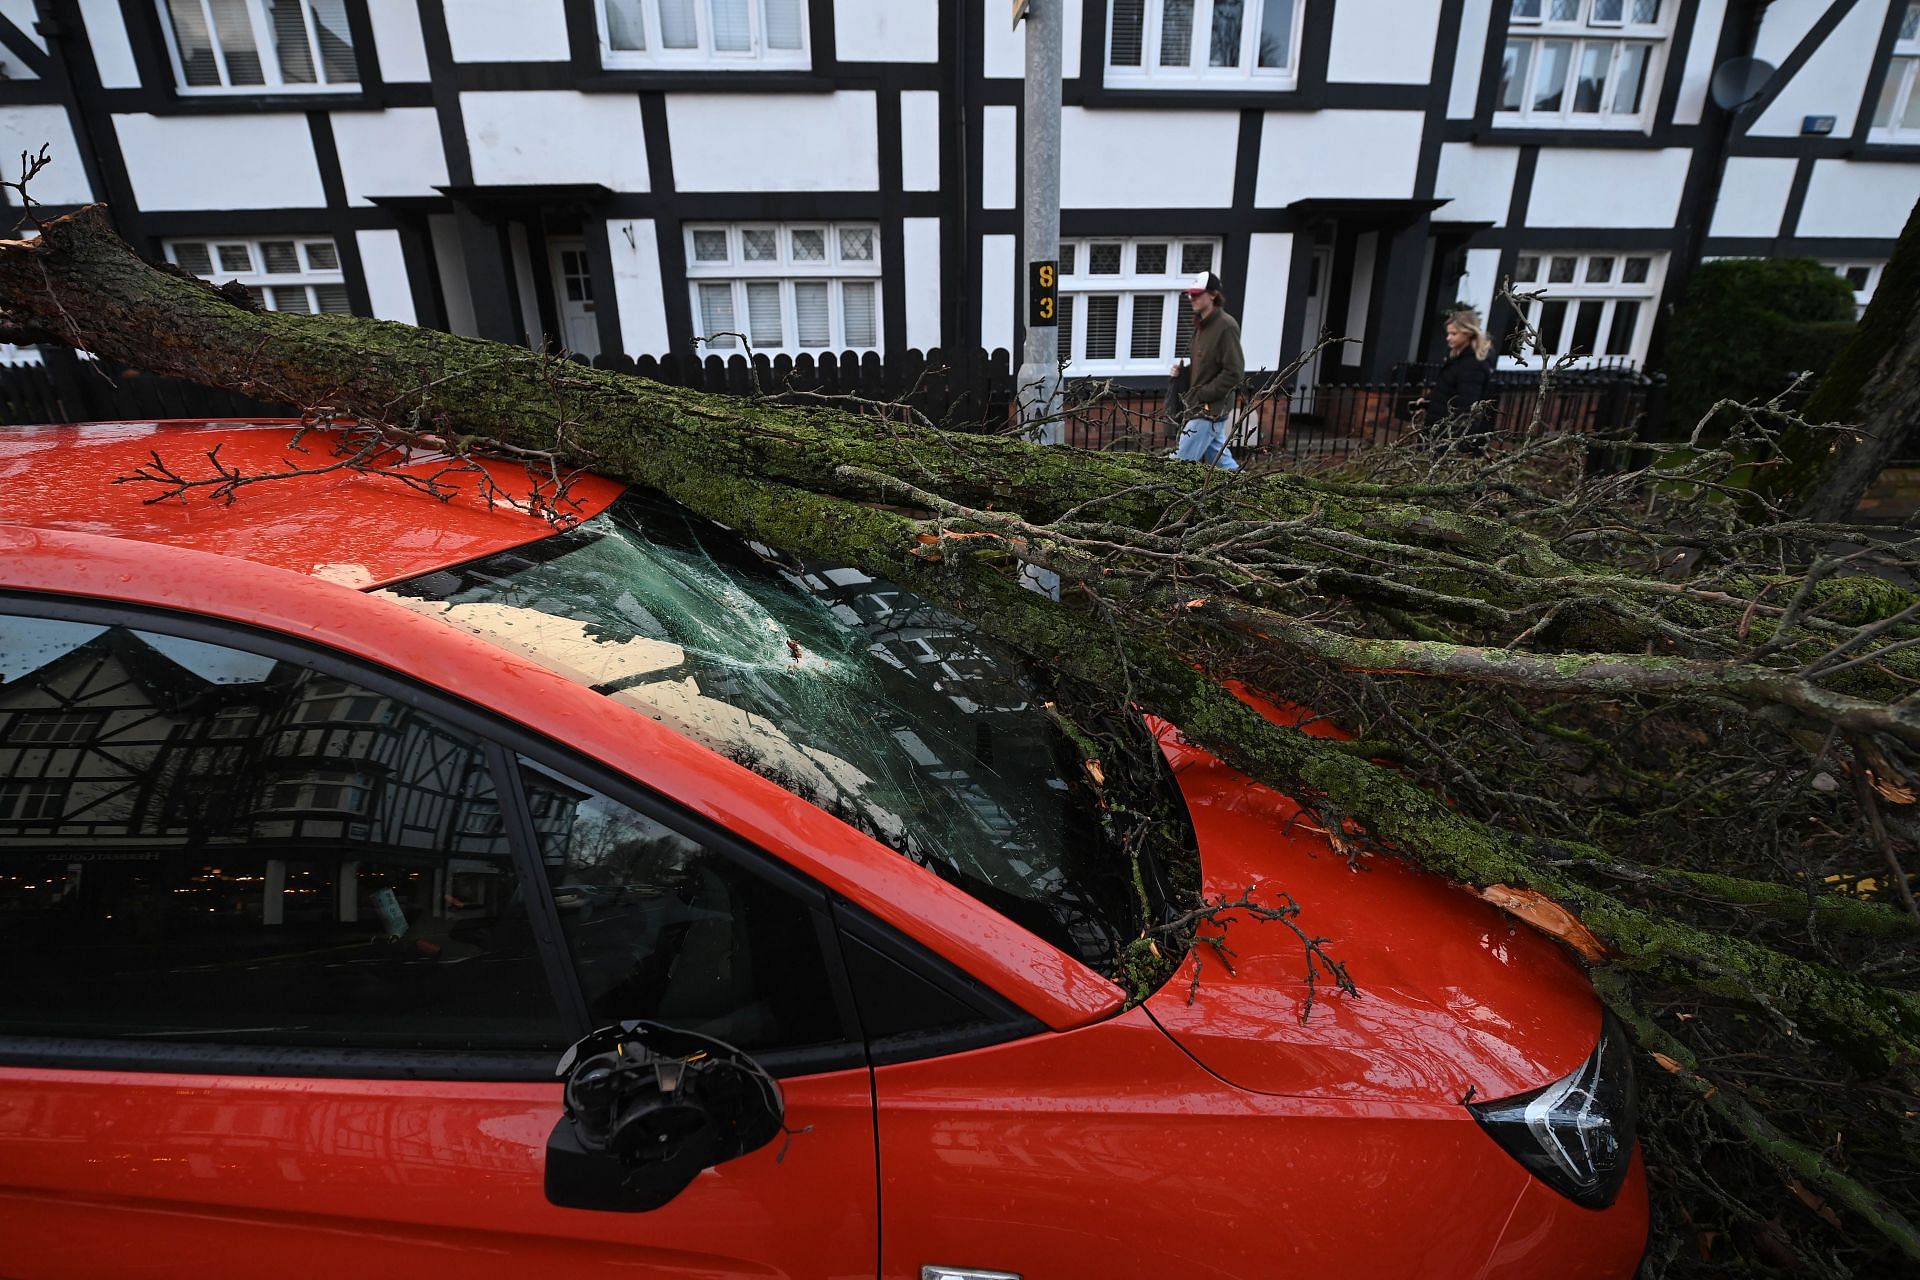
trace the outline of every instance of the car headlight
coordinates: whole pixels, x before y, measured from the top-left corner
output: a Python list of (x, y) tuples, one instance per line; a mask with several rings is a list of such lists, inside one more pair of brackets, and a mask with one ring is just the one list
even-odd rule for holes
[(1500, 1100), (1468, 1104), (1469, 1111), (1495, 1141), (1551, 1187), (1583, 1206), (1596, 1209), (1611, 1206), (1628, 1171), (1635, 1139), (1636, 1107), (1631, 1047), (1622, 1029), (1609, 1017), (1604, 1019), (1598, 1044), (1589, 1059), (1569, 1075), (1538, 1090)]

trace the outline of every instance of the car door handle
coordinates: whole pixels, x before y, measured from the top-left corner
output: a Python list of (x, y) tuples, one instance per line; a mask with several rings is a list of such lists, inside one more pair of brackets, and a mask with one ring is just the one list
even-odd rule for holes
[(925, 1265), (921, 1268), (920, 1280), (1022, 1280), (1020, 1273), (936, 1265)]

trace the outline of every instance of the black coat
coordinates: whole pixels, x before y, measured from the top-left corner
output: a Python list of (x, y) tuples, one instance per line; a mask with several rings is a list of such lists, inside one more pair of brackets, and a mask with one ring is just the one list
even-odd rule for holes
[(1492, 380), (1493, 360), (1476, 358), (1469, 347), (1447, 359), (1436, 374), (1429, 400), (1429, 417), (1434, 420), (1465, 413), (1476, 404), (1494, 399)]

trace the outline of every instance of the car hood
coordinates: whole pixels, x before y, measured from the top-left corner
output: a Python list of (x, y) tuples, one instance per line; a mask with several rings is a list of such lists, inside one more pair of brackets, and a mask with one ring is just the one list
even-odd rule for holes
[(1513, 1096), (1568, 1074), (1592, 1052), (1601, 1025), (1599, 1004), (1580, 965), (1552, 941), (1458, 887), (1391, 856), (1367, 854), (1350, 861), (1329, 844), (1313, 815), (1166, 731), (1160, 736), (1194, 821), (1207, 897), (1233, 899), (1250, 890), (1261, 905), (1280, 905), (1288, 894), (1301, 908), (1294, 922), (1344, 967), (1360, 993), (1342, 994), (1324, 973), (1309, 987), (1305, 944), (1286, 924), (1228, 915), (1224, 956), (1203, 942), (1193, 947), (1178, 972), (1146, 1004), (1148, 1012), (1177, 1043), (1217, 1077), (1257, 1093), (1371, 1102), (1445, 1102)]

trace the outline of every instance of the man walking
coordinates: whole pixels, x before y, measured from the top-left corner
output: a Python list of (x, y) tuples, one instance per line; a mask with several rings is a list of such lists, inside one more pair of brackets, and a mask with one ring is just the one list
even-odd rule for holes
[(1194, 330), (1190, 350), (1191, 379), (1185, 402), (1187, 417), (1175, 454), (1176, 459), (1211, 463), (1227, 470), (1240, 469), (1227, 444), (1228, 423), (1245, 370), (1239, 327), (1235, 319), (1224, 310), (1220, 280), (1210, 271), (1198, 274), (1185, 291), (1194, 317)]

